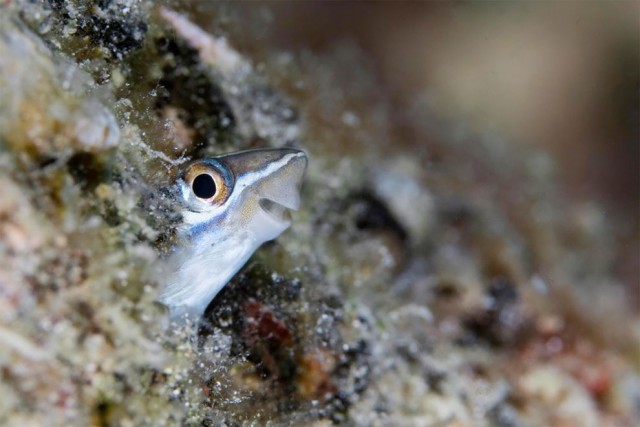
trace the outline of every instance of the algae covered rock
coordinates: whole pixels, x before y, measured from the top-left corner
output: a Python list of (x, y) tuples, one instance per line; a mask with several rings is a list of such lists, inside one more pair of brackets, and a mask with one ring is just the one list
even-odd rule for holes
[[(399, 119), (358, 49), (347, 45), (326, 56), (278, 52), (258, 42), (244, 53), (234, 48), (234, 39), (247, 28), (228, 5), (209, 6), (215, 28), (201, 29), (183, 12), (145, 1), (4, 2), (0, 9), (0, 371), (0, 425), (358, 425), (528, 426), (533, 425), (636, 425), (640, 419), (640, 321), (610, 289), (619, 282), (611, 268), (620, 233), (616, 225), (594, 219), (594, 208), (561, 201), (555, 189), (552, 163), (543, 155), (508, 146), (488, 137), (459, 138), (446, 128), (429, 125), (430, 111), (418, 108)], [(166, 308), (156, 302), (168, 254), (180, 246), (175, 232), (182, 219), (168, 190), (182, 165), (194, 158), (257, 147), (296, 147), (311, 157), (301, 205), (288, 232), (260, 249), (209, 306), (199, 324), (185, 329), (170, 323)]]

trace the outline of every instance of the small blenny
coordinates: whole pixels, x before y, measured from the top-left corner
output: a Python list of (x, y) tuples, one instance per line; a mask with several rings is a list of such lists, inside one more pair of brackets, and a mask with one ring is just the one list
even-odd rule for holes
[(277, 237), (291, 225), (288, 209), (297, 210), (300, 204), (300, 191), (307, 164), (307, 156), (300, 150), (282, 148), (251, 150), (198, 160), (188, 165), (180, 175), (174, 187), (174, 193), (179, 202), (183, 220), (178, 233), (182, 242), (169, 257), (168, 263), (171, 273), (160, 292), (159, 301), (169, 307), (173, 319), (187, 317), (197, 319), (216, 295), (245, 263), (260, 245)]

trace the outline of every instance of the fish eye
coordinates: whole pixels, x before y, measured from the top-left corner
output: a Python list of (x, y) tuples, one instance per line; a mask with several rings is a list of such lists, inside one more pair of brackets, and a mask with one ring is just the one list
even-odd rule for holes
[(217, 162), (216, 159), (208, 159), (204, 161), (197, 161), (188, 166), (184, 171), (181, 178), (190, 190), (192, 196), (209, 205), (221, 205), (227, 200), (233, 187), (233, 176), (229, 173), (224, 164)]
[(195, 177), (192, 183), (192, 190), (196, 197), (203, 199), (208, 199), (212, 197), (216, 194), (217, 188), (216, 184), (212, 176), (206, 173), (202, 173)]

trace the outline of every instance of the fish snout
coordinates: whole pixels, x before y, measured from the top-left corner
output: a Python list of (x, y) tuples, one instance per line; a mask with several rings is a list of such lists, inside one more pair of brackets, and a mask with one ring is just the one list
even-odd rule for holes
[(288, 210), (297, 210), (300, 206), (300, 193), (307, 165), (307, 156), (303, 151), (285, 148), (277, 149), (261, 149), (242, 152), (220, 158), (229, 168), (236, 178), (236, 190), (249, 193), (256, 199), (262, 211), (278, 222), (289, 224)]

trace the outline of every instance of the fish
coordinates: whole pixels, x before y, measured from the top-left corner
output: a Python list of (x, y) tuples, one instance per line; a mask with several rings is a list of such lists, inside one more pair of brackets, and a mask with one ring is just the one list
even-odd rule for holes
[(159, 301), (168, 307), (172, 319), (199, 319), (212, 300), (263, 243), (275, 239), (291, 225), (290, 210), (298, 210), (300, 206), (300, 193), (307, 166), (307, 156), (303, 151), (287, 148), (270, 148), (249, 150), (196, 160), (187, 165), (178, 176), (173, 189), (182, 219), (177, 231), (180, 242), (168, 257), (167, 275), (159, 294)]

